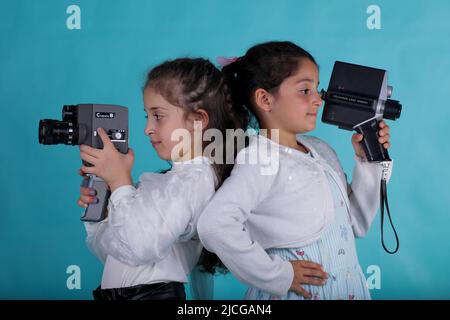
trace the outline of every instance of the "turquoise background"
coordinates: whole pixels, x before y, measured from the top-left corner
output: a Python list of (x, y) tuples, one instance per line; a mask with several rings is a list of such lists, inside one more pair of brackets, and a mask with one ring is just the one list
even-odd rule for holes
[[(378, 216), (368, 236), (357, 243), (360, 260), (364, 270), (371, 264), (381, 267), (381, 290), (371, 290), (374, 299), (450, 299), (450, 242), (449, 145), (447, 137), (450, 115), (449, 101), (450, 73), (450, 1), (267, 1), (261, 0), (197, 1), (89, 0), (5, 1), (0, 2), (0, 119), (2, 131), (0, 213), (0, 299), (91, 299), (91, 291), (100, 283), (102, 266), (84, 245), (85, 231), (79, 220), (82, 211), (77, 206), (80, 178), (77, 173), (80, 163), (78, 148), (63, 145), (45, 146), (38, 144), (38, 120), (45, 118), (60, 119), (62, 105), (82, 103), (110, 103), (124, 105), (130, 108), (130, 145), (137, 152), (133, 175), (136, 180), (142, 172), (166, 168), (167, 164), (159, 159), (143, 133), (145, 123), (141, 89), (147, 70), (166, 59), (183, 56), (211, 58), (242, 55), (251, 45), (268, 40), (291, 40), (310, 51), (319, 63), (322, 84), (326, 89), (334, 61), (339, 60), (388, 69), (390, 83), (394, 88), (393, 98), (403, 103), (402, 117), (397, 121), (389, 123), (392, 129), (391, 157), (395, 160), (393, 176), (389, 185), (390, 207), (401, 241), (400, 253), (391, 256), (382, 251)], [(347, 173), (351, 176), (353, 165), (353, 151), (350, 141), (351, 133), (319, 122), (317, 130), (311, 133), (325, 140), (335, 148)], [(229, 275), (216, 277), (215, 299), (241, 299), (246, 288), (233, 277)], [(375, 4), (381, 8), (381, 30), (369, 30), (366, 26), (367, 6)], [(81, 7), (81, 30), (68, 30), (66, 9), (71, 3)], [(66, 269), (70, 264), (81, 267), (81, 290), (68, 290)], [(393, 245), (391, 234), (388, 228), (388, 242)]]

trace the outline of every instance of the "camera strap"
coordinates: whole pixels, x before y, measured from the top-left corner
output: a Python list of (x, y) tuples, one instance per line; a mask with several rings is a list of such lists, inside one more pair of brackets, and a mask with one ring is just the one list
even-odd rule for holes
[[(383, 169), (382, 173), (382, 177), (380, 191), (380, 200), (381, 222), (381, 239), (382, 245), (385, 251), (390, 254), (395, 254), (398, 250), (400, 245), (398, 236), (395, 228), (393, 224), (390, 212), (387, 195), (387, 177), (389, 170), (390, 165), (391, 167), (391, 161), (382, 161), (380, 163)], [(394, 234), (396, 241), (396, 246), (394, 250), (390, 251), (386, 246), (384, 242), (384, 205), (386, 205), (387, 213), (388, 218)]]

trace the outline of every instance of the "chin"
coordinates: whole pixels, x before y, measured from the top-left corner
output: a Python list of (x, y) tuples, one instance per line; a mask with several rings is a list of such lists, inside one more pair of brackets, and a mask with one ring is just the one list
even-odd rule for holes
[(158, 157), (163, 160), (167, 161), (171, 161), (171, 155), (166, 153), (166, 152), (156, 150), (157, 152)]
[(298, 131), (298, 134), (302, 134), (307, 133), (314, 130), (315, 129), (315, 125), (313, 126), (309, 126)]

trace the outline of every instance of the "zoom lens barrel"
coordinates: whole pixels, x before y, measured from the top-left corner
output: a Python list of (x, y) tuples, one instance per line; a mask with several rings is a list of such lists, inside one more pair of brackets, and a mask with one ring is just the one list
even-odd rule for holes
[(399, 102), (400, 101), (395, 100), (387, 99), (385, 103), (383, 115), (383, 118), (393, 120), (395, 120), (399, 118), (401, 114), (402, 106)]
[(48, 145), (55, 144), (78, 145), (78, 127), (74, 126), (73, 122), (65, 121), (61, 121), (49, 119), (44, 119), (39, 121), (39, 143)]

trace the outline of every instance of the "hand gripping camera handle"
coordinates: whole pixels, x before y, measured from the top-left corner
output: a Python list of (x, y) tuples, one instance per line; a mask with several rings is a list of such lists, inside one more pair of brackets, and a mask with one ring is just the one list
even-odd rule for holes
[(373, 119), (367, 122), (366, 122), (355, 128), (358, 133), (363, 134), (363, 138), (362, 142), (361, 142), (367, 158), (369, 162), (382, 161), (391, 161), (387, 149), (384, 148), (383, 145), (378, 142), (379, 137), (378, 130), (379, 126), (379, 122), (377, 119)]
[(81, 186), (95, 189), (98, 202), (89, 204), (85, 210), (81, 218), (82, 221), (94, 222), (98, 222), (104, 220), (107, 216), (107, 208), (108, 202), (111, 192), (108, 187), (105, 181), (99, 177), (92, 175), (86, 175), (89, 177), (82, 180)]

